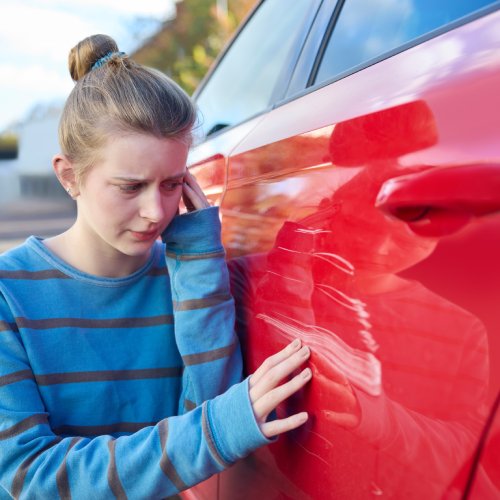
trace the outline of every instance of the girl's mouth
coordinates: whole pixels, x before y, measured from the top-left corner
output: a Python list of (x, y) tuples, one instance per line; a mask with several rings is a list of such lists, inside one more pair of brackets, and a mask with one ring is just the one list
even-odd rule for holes
[(158, 236), (158, 232), (159, 231), (156, 230), (152, 231), (140, 231), (142, 232), (131, 231), (133, 238), (139, 241), (148, 241), (156, 239)]

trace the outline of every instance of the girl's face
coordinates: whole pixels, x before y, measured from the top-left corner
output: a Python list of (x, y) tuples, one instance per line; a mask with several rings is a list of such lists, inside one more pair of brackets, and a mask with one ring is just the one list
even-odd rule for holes
[(78, 211), (77, 226), (83, 239), (101, 256), (139, 266), (149, 257), (151, 246), (177, 213), (182, 192), (183, 179), (186, 173), (186, 165), (188, 146), (180, 140), (159, 138), (150, 135), (137, 133), (111, 138), (101, 152), (100, 161), (90, 169), (79, 187), (79, 194), (77, 198)]

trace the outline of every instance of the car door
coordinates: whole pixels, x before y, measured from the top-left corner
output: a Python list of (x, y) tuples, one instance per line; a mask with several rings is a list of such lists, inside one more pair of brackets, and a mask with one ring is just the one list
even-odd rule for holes
[[(290, 5), (282, 1), (271, 0), (259, 3), (249, 15), (234, 40), (221, 55), (194, 95), (199, 111), (198, 123), (194, 131), (194, 144), (187, 164), (214, 205), (220, 205), (225, 190), (227, 159), (232, 150), (260, 121), (264, 115), (283, 94), (291, 71), (298, 57), (303, 40), (316, 13), (320, 0), (301, 1)], [(282, 22), (275, 26), (276, 17)]]
[[(195, 176), (212, 204), (221, 205), (225, 192), (227, 177), (228, 158), (236, 146), (258, 125), (273, 106), (277, 99), (283, 96), (288, 85), (290, 75), (298, 59), (303, 43), (322, 0), (302, 0), (292, 4), (282, 0), (269, 0), (265, 2), (258, 2), (235, 37), (218, 59), (214, 67), (197, 90), (194, 96), (199, 110), (199, 120), (193, 135), (194, 145), (188, 158), (188, 167)], [(183, 493), (183, 498), (212, 499), (219, 497), (218, 476), (216, 476)], [(223, 223), (224, 229), (231, 227)], [(276, 25), (276, 19), (280, 19), (280, 23)]]
[(482, 439), (477, 453), (475, 458), (474, 469), (474, 473), (469, 477), (469, 481), (467, 485), (467, 498), (482, 500), (493, 500), (500, 497), (500, 414), (499, 410), (500, 402), (500, 393), (499, 393), (491, 415), (491, 418), (483, 433)]
[(306, 425), (233, 466), (219, 477), (220, 498), (364, 498), (383, 495), (390, 498), (454, 498), (465, 491), (482, 431), (499, 389), (500, 317), (497, 306), (500, 274), (499, 197), (500, 147), (497, 138), (500, 73), (498, 67), (500, 16), (497, 2), (443, 2), (437, 7), (429, 2), (348, 1), (323, 3), (302, 52), (308, 59), (299, 59), (290, 81), (288, 97), (267, 114), (229, 154), (227, 184), (221, 208), (225, 246), (227, 250), (247, 371), (252, 372), (266, 357), (297, 336), (312, 349), (313, 380), (302, 393), (278, 409), (278, 416), (306, 408), (311, 417)]

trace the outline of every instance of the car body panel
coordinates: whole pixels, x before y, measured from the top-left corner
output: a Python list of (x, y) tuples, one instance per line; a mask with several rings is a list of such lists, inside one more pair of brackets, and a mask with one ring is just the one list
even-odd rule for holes
[(485, 440), (478, 455), (479, 461), (476, 470), (476, 475), (472, 478), (469, 497), (473, 500), (493, 500), (498, 498), (500, 489), (500, 475), (498, 471), (500, 470), (500, 413), (499, 409), (500, 397), (500, 393), (496, 403), (496, 411), (492, 414), (491, 424), (485, 432)]
[[(494, 204), (483, 213), (478, 207), (485, 182), (497, 182), (500, 169), (500, 93), (500, 15), (498, 11), (461, 26), (332, 83), (317, 88), (262, 115), (223, 151), (228, 176), (220, 200), (224, 243), (227, 251), (237, 309), (237, 328), (242, 343), (247, 371), (252, 372), (266, 357), (297, 337), (311, 347), (312, 382), (301, 393), (277, 409), (278, 416), (305, 409), (310, 413), (309, 423), (235, 465), (219, 476), (218, 498), (368, 498), (376, 495), (391, 498), (460, 498), (475, 475), (486, 469), (490, 490), (499, 495), (500, 467), (495, 470), (487, 452), (480, 467), (473, 467), (481, 437), (500, 389), (500, 312), (498, 305), (500, 274), (500, 216)], [(452, 181), (470, 196), (468, 205), (448, 185)], [(439, 200), (429, 198), (429, 186), (447, 194)], [(493, 430), (485, 449), (490, 451), (499, 442)], [(396, 181), (406, 190), (406, 198), (393, 186)], [(203, 162), (193, 167), (203, 178)], [(210, 188), (211, 173), (201, 185)], [(488, 194), (496, 202), (494, 188)]]

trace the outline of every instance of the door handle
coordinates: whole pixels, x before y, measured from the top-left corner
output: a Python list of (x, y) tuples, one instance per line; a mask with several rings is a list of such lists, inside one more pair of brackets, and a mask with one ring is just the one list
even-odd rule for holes
[(390, 179), (383, 184), (376, 199), (376, 206), (389, 215), (405, 222), (415, 233), (426, 236), (441, 236), (455, 232), (469, 222), (472, 218), (500, 212), (500, 164), (469, 164), (439, 168), (431, 168), (419, 172)]

